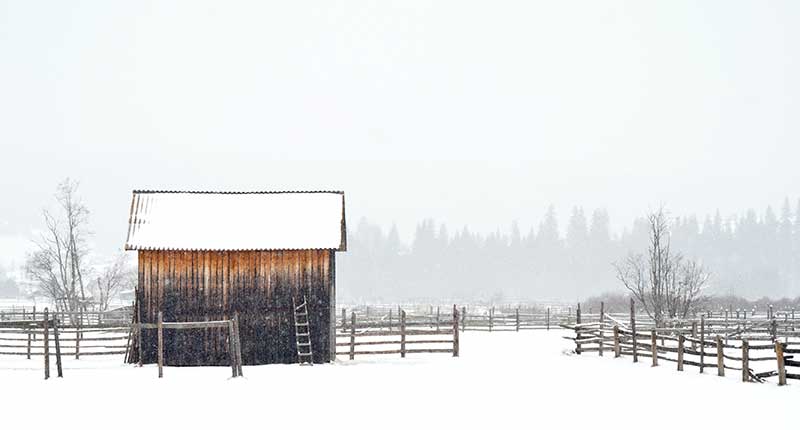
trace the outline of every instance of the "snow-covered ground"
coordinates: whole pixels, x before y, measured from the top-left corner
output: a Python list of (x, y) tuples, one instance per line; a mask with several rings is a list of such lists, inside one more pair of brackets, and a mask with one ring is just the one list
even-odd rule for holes
[(492, 428), (506, 424), (527, 428), (597, 428), (602, 429), (700, 427), (760, 428), (773, 419), (784, 428), (800, 397), (800, 382), (781, 388), (773, 381), (763, 384), (740, 382), (738, 371), (720, 379), (713, 370), (701, 376), (693, 367), (678, 373), (671, 362), (652, 369), (646, 360), (634, 365), (629, 358), (565, 355), (573, 343), (561, 338), (563, 331), (468, 333), (462, 334), (462, 358), (439, 355), (418, 355), (406, 358), (379, 356), (310, 367), (283, 365), (244, 367), (244, 378), (230, 379), (230, 368), (164, 368), (165, 378), (158, 380), (156, 366), (137, 367), (120, 364), (121, 357), (86, 357), (77, 362), (65, 357), (65, 378), (44, 381), (40, 356), (33, 360), (0, 356), (0, 408), (5, 426), (29, 424), (37, 428), (59, 425), (73, 428), (199, 429), (204, 428), (308, 428), (312, 426), (355, 429), (414, 428)]

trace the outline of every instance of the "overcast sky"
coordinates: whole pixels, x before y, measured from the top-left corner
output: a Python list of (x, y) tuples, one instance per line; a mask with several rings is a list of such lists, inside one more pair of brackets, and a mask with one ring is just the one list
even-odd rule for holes
[(732, 213), (800, 197), (800, 25), (800, 1), (413, 1), (152, 1), (0, 1), (0, 262), (14, 259), (31, 231), (40, 225), (39, 212), (64, 176), (80, 180), (99, 250), (123, 247), (132, 188), (247, 190), (304, 189), (342, 189), (347, 192), (348, 216), (354, 221), (363, 216), (388, 226), (395, 221), (407, 238), (420, 218), (430, 216), (452, 225), (488, 231), (518, 220), (524, 231), (538, 223), (550, 203), (565, 217), (573, 205), (607, 208), (618, 230), (653, 206), (665, 202), (674, 213)]

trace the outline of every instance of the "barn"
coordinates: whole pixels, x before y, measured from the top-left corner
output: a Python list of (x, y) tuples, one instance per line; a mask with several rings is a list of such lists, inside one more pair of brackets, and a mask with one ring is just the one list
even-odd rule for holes
[[(298, 362), (294, 308), (293, 303), (307, 300), (311, 349), (315, 364), (335, 360), (335, 253), (346, 249), (345, 199), (342, 191), (284, 192), (217, 192), (133, 191), (125, 250), (138, 252), (138, 283), (135, 295), (135, 319), (145, 324), (156, 323), (160, 311), (165, 322), (186, 322), (227, 320), (238, 314), (242, 363), (249, 365)], [(164, 331), (164, 364), (173, 366), (229, 365), (227, 332), (219, 327)], [(155, 330), (142, 330), (141, 352), (135, 347), (131, 360), (152, 363), (157, 361), (157, 342)]]

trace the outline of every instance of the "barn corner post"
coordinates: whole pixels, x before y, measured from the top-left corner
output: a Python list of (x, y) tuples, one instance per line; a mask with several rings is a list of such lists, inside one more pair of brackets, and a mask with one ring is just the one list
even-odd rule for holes
[(581, 331), (581, 308), (580, 303), (578, 303), (576, 313), (576, 323), (575, 328), (576, 338), (576, 349), (575, 351), (577, 355), (581, 355), (581, 338), (582, 340)]

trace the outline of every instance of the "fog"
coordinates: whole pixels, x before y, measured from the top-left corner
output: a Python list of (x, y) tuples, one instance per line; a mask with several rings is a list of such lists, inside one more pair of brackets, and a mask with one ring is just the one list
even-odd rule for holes
[[(411, 248), (420, 222), (430, 217), (453, 233), (467, 229), (485, 237), (498, 231), (510, 241), (514, 221), (523, 235), (539, 229), (551, 204), (563, 239), (574, 207), (608, 212), (610, 236), (621, 249), (595, 256), (598, 266), (581, 270), (609, 280), (610, 261), (630, 251), (625, 239), (639, 217), (664, 204), (674, 217), (713, 217), (717, 211), (734, 222), (752, 210), (764, 225), (768, 205), (777, 213), (788, 197), (793, 221), (800, 181), (796, 166), (800, 155), (800, 50), (800, 4), (791, 1), (551, 2), (526, 1), (238, 2), (0, 2), (0, 265), (20, 267), (58, 182), (67, 176), (80, 181), (83, 199), (91, 211), (92, 247), (99, 258), (123, 248), (132, 189), (236, 190), (335, 189), (346, 191), (348, 223), (353, 235), (363, 217), (387, 235), (394, 223), (401, 243)], [(741, 293), (800, 294), (796, 281), (762, 288), (753, 273), (738, 288)], [(590, 287), (531, 289), (524, 295), (569, 298), (594, 292)], [(358, 265), (340, 281), (358, 283)], [(792, 270), (779, 264), (763, 278)], [(724, 280), (731, 265), (719, 265)], [(711, 249), (704, 256), (729, 254)], [(363, 252), (354, 240), (351, 253)], [(601, 285), (613, 289), (613, 279)]]

